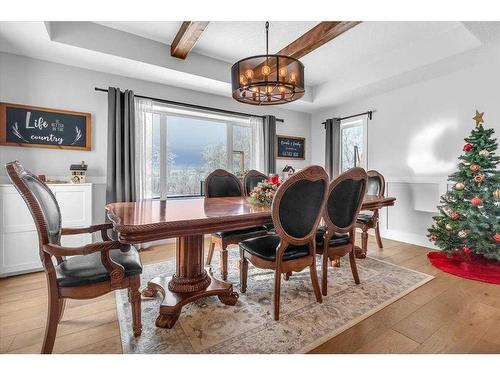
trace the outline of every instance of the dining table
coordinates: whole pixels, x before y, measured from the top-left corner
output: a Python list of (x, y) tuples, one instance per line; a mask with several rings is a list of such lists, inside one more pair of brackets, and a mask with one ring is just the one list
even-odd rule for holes
[[(145, 199), (134, 202), (109, 203), (106, 207), (108, 217), (112, 222), (119, 241), (126, 244), (137, 244), (176, 237), (175, 271), (174, 275), (159, 275), (148, 282), (142, 296), (148, 297), (163, 296), (155, 324), (159, 328), (172, 328), (178, 320), (183, 306), (206, 296), (217, 296), (220, 301), (227, 305), (235, 305), (239, 295), (234, 291), (231, 283), (222, 281), (213, 276), (211, 268), (204, 266), (204, 235), (220, 231), (226, 231), (258, 226), (269, 223), (271, 219), (271, 207), (252, 204), (244, 197), (200, 198)], [(374, 196), (366, 195), (362, 205), (362, 210), (372, 210), (394, 205), (395, 197)]]

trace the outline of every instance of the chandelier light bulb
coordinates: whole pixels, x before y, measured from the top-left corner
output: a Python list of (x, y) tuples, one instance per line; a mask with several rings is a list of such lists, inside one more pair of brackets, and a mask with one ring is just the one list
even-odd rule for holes
[(290, 75), (289, 82), (293, 84), (297, 83), (296, 82), (296, 74), (297, 73), (294, 72), (290, 73)]
[(288, 72), (287, 73), (287, 68), (285, 67), (283, 67), (279, 69), (279, 73), (280, 77), (284, 79), (286, 76)]
[(266, 76), (267, 77), (271, 73), (271, 69), (268, 65), (264, 65), (262, 68), (262, 75)]
[(254, 76), (254, 71), (251, 69), (247, 69), (245, 72), (245, 76), (248, 80), (252, 80)]

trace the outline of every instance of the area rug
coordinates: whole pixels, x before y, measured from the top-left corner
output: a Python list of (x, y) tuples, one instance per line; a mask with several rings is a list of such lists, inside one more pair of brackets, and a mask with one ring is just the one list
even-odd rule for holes
[(500, 262), (487, 259), (481, 256), (472, 256), (466, 259), (460, 256), (448, 257), (445, 253), (432, 251), (427, 255), (431, 263), (437, 268), (443, 271), (460, 277), (495, 284), (500, 284)]
[[(215, 297), (209, 297), (184, 306), (180, 318), (172, 329), (156, 328), (155, 321), (159, 306), (158, 299), (142, 300), (142, 335), (137, 338), (133, 337), (130, 307), (125, 290), (116, 291), (116, 300), (123, 352), (130, 353), (305, 353), (333, 337), (431, 280), (432, 276), (368, 257), (357, 261), (361, 284), (354, 283), (347, 258), (342, 260), (340, 268), (329, 268), (329, 280), (328, 295), (321, 304), (317, 303), (313, 293), (308, 270), (293, 274), (288, 281), (282, 281), (280, 320), (274, 321), (272, 314), (274, 275), (272, 271), (257, 269), (250, 264), (247, 290), (245, 294), (239, 293), (240, 297), (235, 307), (224, 305)], [(144, 266), (142, 285), (158, 274), (173, 274), (175, 267), (174, 261)], [(233, 283), (234, 290), (239, 292), (238, 251), (232, 250), (229, 255), (229, 282)], [(214, 275), (219, 275), (218, 258), (213, 261)]]

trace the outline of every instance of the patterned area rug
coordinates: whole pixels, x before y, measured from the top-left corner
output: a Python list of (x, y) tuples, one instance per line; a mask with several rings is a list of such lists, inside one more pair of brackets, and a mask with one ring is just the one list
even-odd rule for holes
[[(229, 280), (241, 297), (235, 306), (225, 306), (215, 297), (209, 297), (184, 306), (180, 317), (173, 329), (162, 329), (155, 326), (159, 303), (158, 299), (142, 300), (142, 317), (143, 329), (141, 337), (134, 338), (132, 332), (131, 314), (126, 291), (116, 291), (116, 299), (123, 351), (126, 353), (304, 353), (314, 348), (431, 280), (432, 276), (411, 270), (369, 257), (357, 262), (361, 281), (360, 286), (354, 283), (347, 258), (343, 259), (341, 268), (329, 268), (329, 283), (328, 296), (324, 298), (322, 304), (317, 303), (313, 293), (308, 270), (293, 274), (289, 281), (282, 281), (280, 320), (274, 321), (272, 314), (274, 275), (272, 271), (256, 269), (250, 263), (247, 293), (239, 294), (238, 252), (233, 249), (229, 253)], [(142, 286), (159, 273), (173, 274), (175, 267), (174, 261), (145, 266), (142, 277)], [(214, 275), (220, 275), (217, 256), (213, 261)], [(318, 258), (318, 274), (320, 269)]]

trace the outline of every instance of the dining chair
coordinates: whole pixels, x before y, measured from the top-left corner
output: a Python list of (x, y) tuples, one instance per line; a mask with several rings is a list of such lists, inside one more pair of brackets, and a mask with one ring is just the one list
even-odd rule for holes
[(353, 168), (340, 175), (331, 182), (328, 191), (328, 198), (322, 215), (325, 225), (318, 228), (316, 235), (316, 252), (322, 255), (322, 279), (321, 286), (323, 295), (327, 296), (327, 280), (329, 260), (333, 260), (349, 254), (350, 264), (354, 280), (356, 284), (360, 283), (356, 262), (354, 250), (355, 246), (355, 228), (356, 220), (362, 204), (367, 182), (367, 174), (363, 168)]
[[(383, 248), (382, 240), (380, 235), (379, 220), (379, 209), (367, 211), (362, 212), (358, 215), (356, 227), (362, 229), (362, 236), (361, 234), (362, 243), (361, 248), (366, 252), (368, 241), (368, 229), (374, 229), (377, 243), (379, 248)], [(385, 193), (385, 180), (382, 174), (375, 170), (367, 171), (367, 177), (366, 195), (376, 195), (383, 196)]]
[[(39, 240), (39, 252), (48, 287), (48, 308), (47, 321), (41, 353), (48, 354), (52, 353), (57, 331), (57, 327), (63, 316), (66, 299), (89, 299), (97, 297), (116, 289), (128, 288), (128, 299), (131, 304), (134, 336), (139, 336), (142, 330), (141, 315), (140, 275), (143, 271), (139, 255), (135, 248), (110, 239), (107, 231), (113, 227), (111, 223), (81, 228), (62, 228), (60, 210), (54, 195), (47, 185), (27, 170), (18, 161), (6, 163), (6, 168), (10, 179), (26, 203), (35, 223)], [(97, 232), (100, 231), (103, 242), (97, 242), (76, 247), (61, 246), (61, 236)]]
[(248, 272), (248, 262), (259, 268), (274, 270), (274, 319), (279, 321), (281, 275), (294, 271), (299, 272), (309, 266), (311, 280), (316, 299), (319, 303), (323, 302), (317, 276), (315, 258), (316, 250), (315, 239), (316, 231), (327, 196), (329, 176), (321, 166), (311, 166), (289, 177), (278, 189), (272, 203), (272, 218), (276, 234), (269, 234), (246, 240), (239, 243), (240, 251), (240, 286), (242, 294), (246, 292)]
[[(263, 226), (259, 226), (228, 231), (223, 231), (212, 233), (206, 261), (208, 267), (211, 263), (216, 244), (220, 251), (221, 271), (222, 279), (227, 281), (228, 269), (228, 252), (227, 247), (232, 244), (237, 244), (241, 241), (250, 238), (266, 234), (268, 230)], [(206, 198), (245, 196), (243, 186), (241, 182), (236, 176), (229, 172), (221, 169), (217, 169), (211, 173), (206, 177), (204, 190)]]

